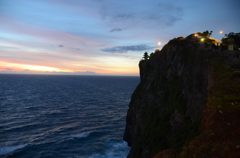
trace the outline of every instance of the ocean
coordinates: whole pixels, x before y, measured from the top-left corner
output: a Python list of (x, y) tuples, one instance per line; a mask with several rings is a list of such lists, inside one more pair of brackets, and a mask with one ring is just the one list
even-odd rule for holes
[(138, 83), (140, 82), (139, 77), (109, 76), (84, 76), (50, 75), (18, 75), (0, 74), (0, 157), (3, 158), (125, 158), (129, 152), (129, 148), (122, 138), (124, 133), (126, 116), (129, 102), (132, 94)]

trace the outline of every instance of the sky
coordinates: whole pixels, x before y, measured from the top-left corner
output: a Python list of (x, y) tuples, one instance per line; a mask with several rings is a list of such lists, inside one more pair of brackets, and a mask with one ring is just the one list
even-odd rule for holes
[[(238, 0), (131, 0), (123, 0), (119, 1), (115, 0), (0, 0), (0, 73), (45, 74), (85, 74), (92, 75), (96, 74), (105, 75), (139, 75), (138, 63), (142, 59), (144, 52), (150, 53), (162, 48), (168, 41), (174, 38), (208, 30), (213, 32), (211, 37), (221, 40), (225, 33), (235, 32), (236, 33), (240, 32), (240, 1)], [(225, 32), (222, 34), (218, 33), (221, 31)]]

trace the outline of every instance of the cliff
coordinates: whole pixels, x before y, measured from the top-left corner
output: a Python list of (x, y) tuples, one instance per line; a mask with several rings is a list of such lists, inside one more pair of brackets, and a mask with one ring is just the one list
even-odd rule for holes
[(240, 157), (240, 129), (239, 125), (240, 107), (240, 74), (237, 65), (231, 67), (223, 64), (224, 60), (218, 55), (220, 48), (194, 40), (190, 38), (180, 38), (171, 40), (162, 50), (154, 53), (149, 60), (144, 60), (139, 63), (141, 81), (132, 95), (126, 120), (126, 126), (124, 135), (124, 139), (131, 148), (128, 158), (148, 158), (152, 157), (159, 158), (164, 156), (173, 157), (226, 157), (226, 153), (234, 157)]

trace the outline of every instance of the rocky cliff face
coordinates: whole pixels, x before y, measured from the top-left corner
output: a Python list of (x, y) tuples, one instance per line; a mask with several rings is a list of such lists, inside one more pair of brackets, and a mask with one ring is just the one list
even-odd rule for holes
[(218, 51), (211, 46), (205, 45), (199, 42), (193, 41), (187, 39), (181, 40), (174, 39), (164, 46), (162, 50), (156, 53), (148, 60), (144, 60), (139, 63), (141, 81), (132, 95), (126, 120), (126, 126), (124, 136), (124, 140), (127, 141), (131, 149), (128, 158), (147, 158), (152, 157), (161, 151), (166, 151), (173, 155), (179, 154), (185, 146), (198, 136), (201, 132), (200, 125), (201, 127), (202, 115), (203, 111), (206, 107), (209, 94), (209, 90), (212, 86), (214, 82), (213, 75), (213, 68), (209, 61), (214, 56), (214, 52)]

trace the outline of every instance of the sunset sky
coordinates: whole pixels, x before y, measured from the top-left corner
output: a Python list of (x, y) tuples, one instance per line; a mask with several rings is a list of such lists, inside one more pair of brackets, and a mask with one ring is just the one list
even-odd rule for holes
[[(192, 33), (207, 31), (205, 30), (213, 31), (212, 37), (221, 40), (225, 33), (234, 32), (240, 32), (240, 0), (133, 0), (123, 0), (119, 1), (113, 0), (0, 0), (0, 73), (21, 73), (84, 74), (92, 74), (96, 73), (110, 75), (139, 75), (138, 64), (145, 52), (153, 53), (155, 49), (159, 49), (171, 39), (181, 36), (186, 36)], [(219, 31), (225, 31), (221, 35)], [(157, 42), (161, 42), (160, 47)]]

